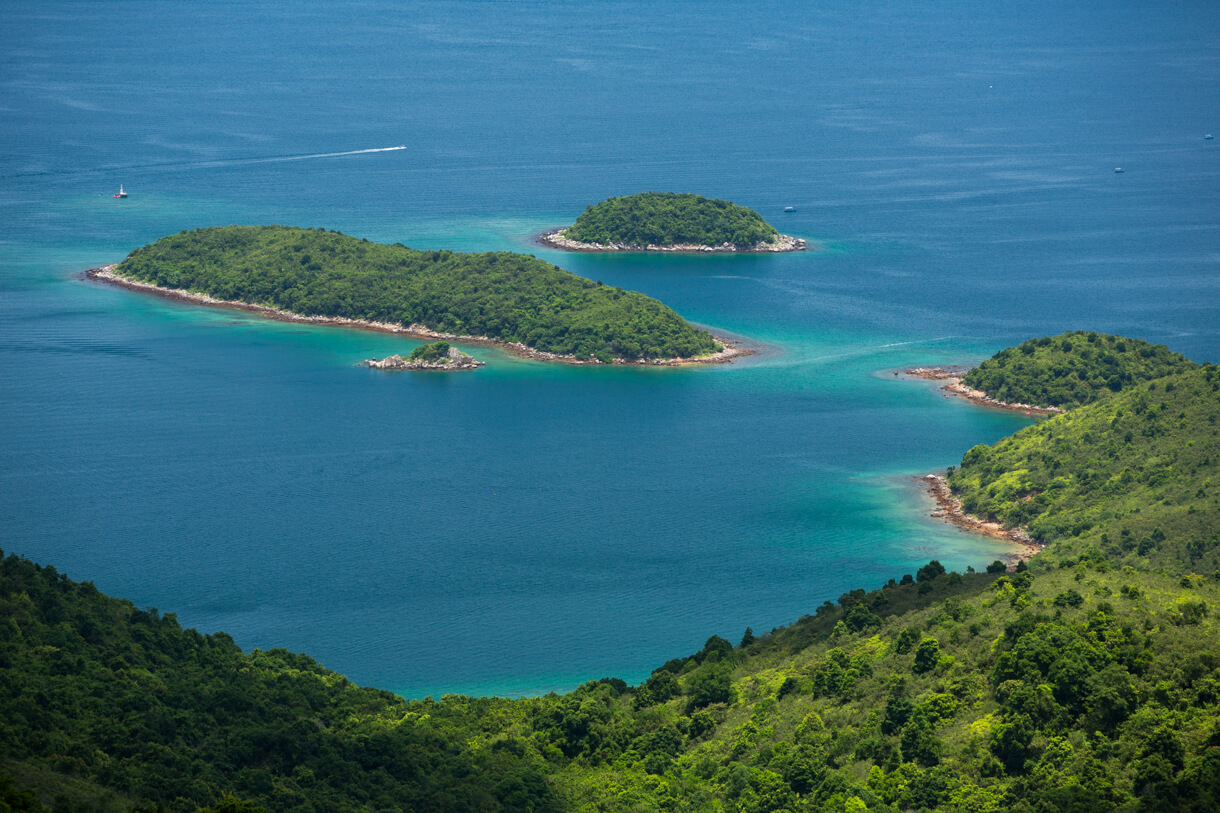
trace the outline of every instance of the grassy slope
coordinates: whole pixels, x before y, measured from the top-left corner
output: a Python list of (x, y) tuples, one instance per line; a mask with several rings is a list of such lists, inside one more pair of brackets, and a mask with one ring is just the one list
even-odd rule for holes
[(707, 331), (695, 328), (662, 303), (644, 295), (586, 280), (531, 256), (509, 253), (462, 254), (446, 251), (417, 251), (398, 245), (380, 245), (333, 232), (277, 226), (229, 226), (181, 232), (134, 251), (119, 265), (118, 273), (167, 287), (205, 293), (218, 298), (271, 306), (299, 313), (423, 325), (438, 331), (524, 343), (539, 350), (585, 357), (665, 358), (713, 353), (716, 345)]
[(685, 193), (648, 193), (610, 198), (586, 209), (565, 233), (566, 237), (583, 242), (600, 244), (661, 245), (688, 244), (714, 246), (730, 243), (740, 247), (748, 247), (763, 242), (773, 242), (777, 233), (756, 211), (726, 201)]
[(1075, 538), (1070, 550), (1085, 544), (1095, 545), (1116, 562), (1139, 565), (1157, 550), (1160, 567), (1210, 572), (1220, 566), (1220, 416), (1220, 368), (1207, 367), (1143, 384), (1025, 429), (991, 447), (980, 446), (969, 451), (950, 481), (968, 511), (1015, 525), (1028, 525), (1035, 537), (1048, 541)]
[(1014, 348), (1005, 349), (967, 373), (963, 380), (968, 386), (981, 390), (1000, 401), (1045, 406), (1072, 407), (1086, 404), (1139, 383), (1193, 368), (1197, 365), (1165, 347), (1140, 340), (1092, 332), (1076, 331), (1055, 336), (1032, 339)]

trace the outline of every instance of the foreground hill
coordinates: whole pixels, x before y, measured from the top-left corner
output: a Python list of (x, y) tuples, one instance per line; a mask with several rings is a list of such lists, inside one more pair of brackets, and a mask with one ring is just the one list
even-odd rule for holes
[(12, 555), (0, 563), (0, 775), (7, 771), (23, 785), (46, 789), (48, 803), (62, 796), (64, 809), (126, 810), (137, 804), (188, 812), (219, 800), (225, 792), (256, 799), (273, 810), (553, 810), (552, 795), (539, 773), (511, 749), (471, 749), (466, 741), (489, 714), (497, 727), (521, 715), (524, 703), (505, 700), (464, 700), (461, 704), (409, 703), (387, 692), (360, 688), (305, 656), (277, 650), (244, 654), (226, 634), (204, 635), (180, 628), (175, 617), (104, 596), (89, 582), (77, 582)]
[[(997, 561), (983, 572), (949, 573), (935, 561), (874, 591), (852, 590), (791, 625), (757, 637), (748, 629), (738, 645), (713, 635), (697, 653), (662, 664), (637, 688), (611, 678), (589, 682), (571, 693), (516, 701), (446, 696), (441, 702), (407, 700), (354, 686), (305, 657), (281, 651), (241, 653), (227, 636), (181, 631), (174, 618), (104, 597), (92, 587), (11, 556), (0, 567), (0, 769), (0, 802), (31, 788), (84, 809), (128, 809), (140, 804), (190, 812), (229, 793), (274, 810), (732, 811), (739, 813), (943, 810), (976, 813), (1220, 810), (1220, 572), (1217, 568), (1220, 370), (1208, 366), (1149, 383), (1039, 424), (991, 447), (972, 448), (950, 479), (976, 510), (1026, 522), (1050, 541), (1047, 550), (1010, 574)], [(1003, 512), (1031, 502), (1037, 510), (1015, 516)]]
[(583, 243), (640, 247), (685, 245), (709, 247), (727, 245), (743, 248), (774, 243), (779, 233), (755, 211), (726, 201), (690, 194), (648, 192), (622, 197), (612, 197), (586, 209), (562, 235), (568, 239)]
[(639, 360), (700, 357), (719, 349), (709, 332), (692, 326), (665, 305), (645, 295), (591, 282), (531, 256), (502, 252), (478, 254), (413, 250), (400, 245), (376, 244), (334, 232), (277, 226), (228, 226), (181, 232), (134, 251), (115, 269), (119, 276), (167, 288), (200, 293), (222, 300), (267, 306), (299, 314), (421, 326), (448, 334), (485, 337), (507, 343), (520, 343), (539, 351), (580, 358)]
[(1032, 339), (1014, 348), (1005, 349), (967, 373), (962, 380), (966, 386), (985, 392), (989, 397), (1001, 402), (1068, 408), (1087, 404), (1136, 384), (1193, 368), (1197, 365), (1162, 345), (1156, 345), (1140, 340), (1093, 332), (1076, 331), (1055, 336)]

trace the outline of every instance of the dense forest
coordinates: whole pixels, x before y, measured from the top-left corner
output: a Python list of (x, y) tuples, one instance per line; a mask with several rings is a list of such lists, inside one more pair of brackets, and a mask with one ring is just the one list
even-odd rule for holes
[(756, 211), (729, 202), (691, 194), (647, 192), (623, 197), (612, 197), (586, 209), (562, 235), (572, 240), (603, 245), (666, 246), (681, 244), (719, 246), (727, 243), (742, 248), (773, 242), (778, 233)]
[(55, 810), (122, 811), (127, 809), (189, 811), (220, 801), (225, 793), (256, 800), (274, 810), (554, 810), (553, 796), (537, 770), (511, 748), (469, 748), (467, 738), (488, 714), (496, 727), (523, 714), (523, 702), (503, 700), (464, 700), (461, 704), (409, 703), (388, 692), (359, 688), (305, 656), (277, 650), (244, 654), (224, 632), (206, 636), (179, 626), (175, 616), (103, 596), (90, 582), (73, 582), (56, 571), (10, 555), (0, 563), (0, 767), (21, 786), (42, 789)]
[(173, 617), (103, 596), (92, 586), (10, 555), (0, 566), (0, 782), (0, 801), (16, 809), (101, 810), (321, 810), (730, 811), (734, 813), (904, 811), (1059, 813), (1220, 810), (1220, 655), (1216, 611), (1220, 593), (1220, 425), (1220, 369), (1204, 366), (1132, 387), (968, 452), (949, 479), (972, 510), (1028, 525), (1049, 546), (1011, 573), (999, 562), (957, 574), (934, 561), (875, 590), (853, 589), (785, 628), (728, 639), (714, 634), (697, 652), (662, 664), (638, 687), (613, 678), (592, 681), (567, 694), (519, 700), (459, 698), (413, 701), (356, 686), (302, 656), (281, 651), (241, 653), (228, 637), (182, 630)]
[(443, 251), (415, 251), (399, 244), (383, 245), (333, 232), (278, 226), (230, 226), (184, 231), (133, 251), (116, 269), (120, 275), (165, 287), (202, 293), (225, 300), (264, 305), (302, 314), (421, 325), (440, 332), (487, 337), (557, 354), (608, 361), (697, 357), (715, 352), (718, 347), (707, 331), (693, 327), (665, 305), (645, 295), (587, 280), (531, 256), (505, 252), (466, 254)]
[(1193, 362), (1161, 345), (1156, 345), (1140, 340), (1093, 332), (1075, 331), (1052, 337), (1037, 338), (1001, 351), (966, 374), (962, 382), (1000, 401), (1067, 408), (1083, 405), (1136, 384), (1195, 367)]

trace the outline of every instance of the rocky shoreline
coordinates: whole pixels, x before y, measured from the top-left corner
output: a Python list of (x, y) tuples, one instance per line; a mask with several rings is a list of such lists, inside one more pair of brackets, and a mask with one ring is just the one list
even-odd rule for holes
[(1005, 540), (1019, 546), (1019, 551), (1003, 556), (1001, 560), (1006, 560), (1010, 570), (1014, 568), (1018, 562), (1028, 561), (1043, 549), (1043, 545), (1030, 537), (1026, 531), (1020, 528), (1005, 529), (1000, 523), (990, 522), (964, 512), (960, 499), (953, 494), (945, 477), (941, 475), (927, 474), (921, 480), (929, 493), (937, 503), (938, 508), (931, 515), (957, 527), (970, 531)]
[(807, 250), (806, 240), (779, 233), (775, 242), (771, 243), (761, 242), (747, 248), (741, 248), (729, 243), (713, 246), (697, 244), (649, 245), (622, 244), (614, 243), (606, 245), (576, 241), (563, 237), (565, 228), (542, 234), (538, 239), (542, 244), (563, 250), (578, 252), (642, 252), (647, 251), (681, 253), (781, 253)]
[[(411, 338), (452, 341), (469, 344), (485, 344), (499, 347), (521, 358), (575, 364), (598, 365), (600, 361), (538, 350), (522, 343), (506, 342), (488, 337), (443, 333), (419, 324), (404, 325), (395, 323), (341, 317), (309, 316), (267, 306), (218, 299), (205, 294), (168, 288), (124, 277), (116, 273), (117, 263), (85, 271), (86, 278), (130, 289), (193, 303), (248, 311), (281, 321), (344, 326), (398, 334)], [(727, 338), (713, 335), (714, 341), (721, 345), (722, 350), (712, 354), (691, 358), (678, 357), (666, 359), (632, 360), (618, 357), (613, 363), (642, 366), (682, 366), (694, 364), (715, 364), (730, 363), (736, 358), (752, 355), (755, 351)]]
[(971, 388), (962, 383), (962, 377), (969, 368), (917, 367), (901, 371), (907, 376), (945, 382), (941, 389), (946, 392), (966, 399), (980, 405), (1034, 414), (1055, 415), (1067, 411), (1059, 407), (1031, 405), (999, 401), (989, 396), (983, 391)]

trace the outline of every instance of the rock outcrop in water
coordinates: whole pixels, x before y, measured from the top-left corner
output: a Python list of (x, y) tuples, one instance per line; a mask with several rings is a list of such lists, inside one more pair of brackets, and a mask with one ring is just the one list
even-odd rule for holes
[[(388, 370), (431, 370), (448, 371), (474, 369), (486, 364), (460, 351), (455, 347), (448, 347), (447, 351), (436, 357), (413, 355), (405, 358), (400, 355), (392, 355), (382, 359), (369, 359), (362, 363), (370, 368)], [(424, 345), (428, 347), (435, 345)]]

